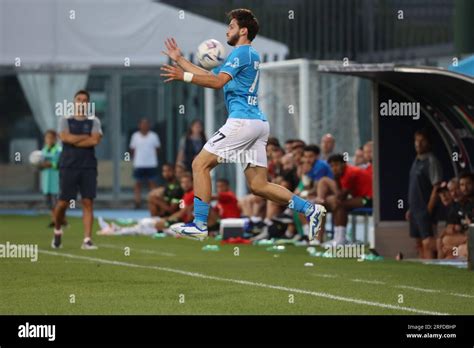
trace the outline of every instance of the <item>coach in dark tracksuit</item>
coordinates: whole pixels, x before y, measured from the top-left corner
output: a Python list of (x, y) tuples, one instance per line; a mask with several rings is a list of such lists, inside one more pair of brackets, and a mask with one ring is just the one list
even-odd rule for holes
[(89, 104), (89, 92), (82, 90), (76, 93), (74, 98), (75, 108), (75, 115), (69, 118), (64, 117), (60, 119), (58, 132), (63, 145), (63, 150), (59, 162), (60, 190), (59, 199), (55, 209), (55, 226), (52, 247), (58, 249), (61, 245), (61, 239), (63, 232), (60, 225), (64, 219), (66, 211), (72, 200), (76, 200), (78, 191), (81, 195), (83, 211), (84, 239), (81, 249), (96, 249), (91, 240), (93, 221), (93, 200), (96, 196), (97, 180), (97, 161), (95, 155), (95, 146), (99, 144), (102, 136), (101, 124), (97, 117), (86, 117), (86, 109)]
[(415, 148), (417, 155), (412, 165), (409, 176), (409, 182), (408, 197), (409, 209), (406, 214), (406, 218), (409, 222), (410, 228), (410, 236), (415, 239), (420, 258), (433, 258), (435, 255), (435, 228), (436, 222), (433, 216), (438, 197), (437, 190), (442, 180), (442, 171), (440, 163), (431, 151), (431, 143), (429, 135), (425, 130), (420, 130), (415, 133)]

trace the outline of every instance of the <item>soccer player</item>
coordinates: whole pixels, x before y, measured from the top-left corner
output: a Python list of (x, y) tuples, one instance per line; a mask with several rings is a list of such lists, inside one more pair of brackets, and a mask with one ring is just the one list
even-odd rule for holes
[(284, 187), (267, 182), (267, 165), (266, 146), (269, 134), (269, 125), (265, 116), (258, 107), (258, 95), (260, 55), (251, 45), (259, 30), (258, 21), (249, 9), (236, 9), (228, 13), (230, 22), (226, 33), (228, 45), (235, 47), (221, 67), (212, 73), (193, 64), (184, 58), (175, 40), (171, 38), (165, 42), (166, 49), (165, 54), (176, 64), (163, 66), (161, 76), (166, 78), (165, 82), (176, 80), (195, 84), (204, 87), (216, 89), (224, 88), (224, 98), (229, 115), (226, 122), (207, 142), (192, 164), (194, 183), (194, 222), (173, 225), (172, 229), (177, 233), (200, 240), (205, 239), (208, 234), (207, 223), (211, 198), (211, 181), (210, 172), (222, 159), (235, 158), (237, 153), (249, 153), (253, 156), (243, 156), (244, 171), (248, 185), (252, 193), (305, 214), (310, 224), (309, 238), (313, 239), (320, 228), (322, 216), (326, 213), (322, 205), (315, 205), (295, 195)]
[(54, 237), (52, 243), (53, 248), (60, 248), (63, 232), (61, 227), (68, 206), (71, 200), (76, 200), (78, 191), (81, 195), (83, 214), (84, 236), (82, 248), (88, 250), (98, 248), (91, 242), (91, 237), (93, 222), (93, 200), (96, 196), (97, 178), (97, 160), (95, 156), (95, 146), (100, 143), (102, 136), (101, 124), (97, 117), (90, 117), (86, 115), (87, 106), (90, 101), (89, 92), (80, 89), (74, 96), (75, 116), (61, 118), (59, 122), (59, 136), (63, 144), (63, 150), (60, 157), (59, 168), (60, 193), (58, 202), (55, 209), (55, 220)]

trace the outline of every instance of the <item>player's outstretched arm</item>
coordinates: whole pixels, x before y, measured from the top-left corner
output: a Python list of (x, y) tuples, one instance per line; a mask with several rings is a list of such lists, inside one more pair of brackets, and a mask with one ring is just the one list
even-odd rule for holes
[(190, 62), (190, 61), (183, 57), (181, 51), (178, 46), (174, 38), (170, 38), (165, 41), (165, 46), (168, 51), (161, 51), (171, 59), (186, 72), (190, 72), (196, 75), (208, 75), (212, 73)]
[[(221, 89), (225, 84), (231, 80), (231, 75), (224, 73), (220, 73), (217, 75), (212, 74), (202, 75), (193, 75), (191, 79), (187, 81), (200, 86), (210, 88), (217, 89)], [(166, 64), (160, 68), (164, 72), (159, 75), (167, 78), (164, 82), (166, 83), (175, 80), (180, 81), (184, 81), (184, 75), (185, 73), (182, 68)]]

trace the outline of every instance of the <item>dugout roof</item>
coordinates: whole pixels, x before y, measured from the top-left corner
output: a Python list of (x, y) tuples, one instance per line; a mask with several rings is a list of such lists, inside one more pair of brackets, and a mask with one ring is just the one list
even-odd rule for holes
[[(432, 133), (433, 152), (443, 166), (443, 179), (448, 180), (463, 171), (474, 169), (474, 78), (455, 72), (433, 67), (425, 67), (403, 66), (391, 64), (355, 64), (347, 66), (332, 64), (319, 64), (318, 71), (324, 73), (331, 73), (366, 78), (373, 81), (373, 97), (372, 110), (374, 149), (374, 187), (377, 198), (374, 206), (377, 221), (404, 221), (404, 209), (399, 209), (395, 203), (401, 199), (406, 202), (408, 187), (408, 174), (415, 155), (413, 136), (416, 130), (426, 127)], [(412, 117), (389, 117), (380, 115), (381, 104), (390, 101), (419, 103), (420, 109), (419, 120)]]
[[(227, 25), (186, 11), (181, 12), (178, 8), (150, 0), (113, 0), (105, 1), (83, 0), (1, 0), (0, 5), (0, 66), (13, 66), (16, 58), (20, 58), (22, 67), (41, 69), (43, 67), (63, 68), (72, 70), (86, 69), (91, 66), (100, 66), (123, 67), (125, 58), (130, 58), (130, 66), (154, 66), (163, 64), (167, 59), (161, 54), (165, 38), (172, 36), (176, 38), (186, 56), (194, 54), (199, 43), (211, 37), (225, 43)], [(254, 45), (261, 55), (269, 61), (284, 59), (288, 52), (287, 45), (260, 36), (255, 39)]]
[(460, 168), (474, 168), (474, 148), (473, 144), (474, 134), (474, 78), (455, 72), (433, 67), (424, 67), (402, 66), (391, 64), (355, 64), (348, 66), (323, 64), (318, 66), (318, 71), (367, 78), (381, 85), (395, 93), (407, 101), (415, 101), (421, 104), (421, 113), (438, 132), (448, 150), (452, 150), (458, 146), (463, 160), (458, 163)]

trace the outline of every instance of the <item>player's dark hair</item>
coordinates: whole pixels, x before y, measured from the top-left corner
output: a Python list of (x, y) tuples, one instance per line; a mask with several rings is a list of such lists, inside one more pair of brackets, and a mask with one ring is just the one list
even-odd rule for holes
[(308, 151), (315, 153), (317, 155), (321, 154), (320, 153), (320, 149), (319, 146), (314, 144), (311, 144), (304, 147), (304, 149), (305, 152)]
[(282, 152), (280, 153), (285, 153), (285, 150), (281, 147), (277, 147), (273, 150), (275, 151)]
[(46, 129), (45, 136), (49, 134), (50, 134), (55, 137), (57, 137), (57, 132), (53, 129), (48, 129), (47, 131)]
[(459, 180), (464, 179), (466, 178), (472, 180), (470, 181), (474, 182), (474, 173), (466, 172), (464, 172), (460, 174), (459, 179)]
[(329, 164), (335, 162), (344, 163), (342, 164), (346, 163), (346, 162), (343, 155), (341, 154), (334, 154), (330, 156), (327, 161)]
[(303, 151), (305, 147), (306, 146), (300, 143), (296, 143), (296, 144), (292, 146), (292, 151), (296, 150), (297, 149), (303, 149)]
[(170, 167), (170, 169), (174, 171), (174, 167), (175, 168), (173, 163), (166, 162), (162, 164), (162, 168), (166, 166), (166, 167)]
[(280, 147), (280, 144), (279, 140), (275, 137), (269, 137), (267, 141), (267, 146), (270, 145), (277, 146), (275, 147)]
[(431, 146), (432, 142), (432, 139), (431, 134), (428, 129), (424, 128), (423, 128), (421, 129), (420, 129), (415, 132), (415, 136), (418, 135), (420, 135), (424, 137)]
[(199, 119), (195, 119), (193, 120), (192, 120), (188, 127), (186, 135), (189, 138), (192, 134), (192, 130), (193, 126), (197, 123), (200, 123), (202, 127), (200, 134), (200, 137), (204, 143), (205, 142), (207, 141), (205, 134), (204, 126), (203, 122)]
[(251, 41), (253, 41), (257, 34), (259, 30), (259, 24), (257, 19), (251, 11), (247, 9), (235, 9), (227, 13), (229, 20), (236, 19), (238, 24), (239, 28), (247, 28), (248, 32), (247, 38)]
[(224, 178), (220, 178), (216, 181), (219, 182), (221, 182), (227, 185), (228, 186), (230, 185), (229, 180), (228, 180)]
[(74, 98), (78, 95), (82, 94), (87, 96), (87, 100), (90, 101), (90, 96), (89, 92), (83, 89), (82, 89), (78, 91), (74, 94)]

